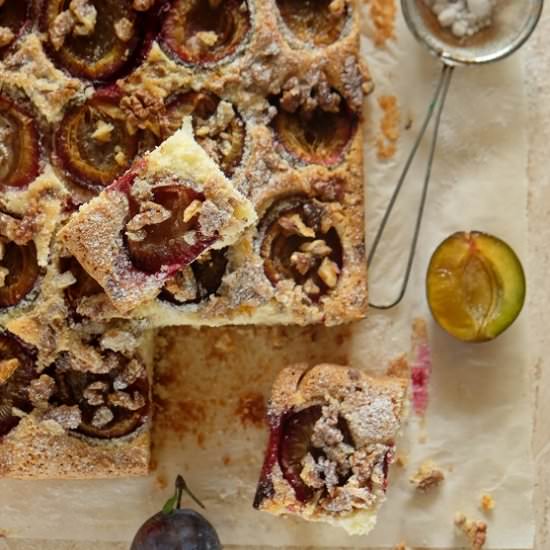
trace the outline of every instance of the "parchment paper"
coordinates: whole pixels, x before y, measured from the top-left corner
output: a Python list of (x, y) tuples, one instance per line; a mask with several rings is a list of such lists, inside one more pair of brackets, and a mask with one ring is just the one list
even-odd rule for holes
[[(423, 287), (428, 258), (436, 245), (451, 232), (466, 229), (486, 230), (505, 238), (522, 257), (526, 249), (526, 125), (520, 58), (516, 56), (495, 66), (456, 71), (445, 114), (426, 216), (412, 280), (405, 302), (393, 312), (371, 312), (367, 320), (350, 328), (244, 328), (213, 330), (171, 329), (163, 332), (158, 351), (158, 390), (163, 401), (157, 415), (154, 456), (157, 470), (147, 479), (89, 482), (0, 482), (0, 527), (13, 537), (57, 539), (129, 541), (142, 520), (158, 510), (171, 491), (170, 485), (175, 473), (180, 471), (207, 506), (207, 516), (216, 526), (224, 543), (249, 546), (390, 547), (404, 539), (409, 546), (452, 548), (464, 541), (455, 537), (452, 521), (457, 510), (480, 519), (479, 496), (489, 492), (497, 503), (489, 518), (488, 548), (531, 548), (533, 536), (531, 499), (533, 482), (530, 453), (532, 419), (527, 380), (526, 312), (509, 331), (491, 343), (472, 346), (457, 343), (432, 324), (430, 328), (434, 366), (427, 417), (423, 424), (413, 417), (405, 428), (400, 447), (408, 456), (407, 468), (392, 468), (388, 500), (379, 517), (377, 529), (366, 538), (348, 538), (342, 530), (272, 517), (252, 510), (251, 504), (267, 435), (256, 421), (275, 374), (286, 363), (299, 360), (349, 362), (371, 370), (383, 370), (389, 358), (409, 349), (410, 325), (413, 316), (428, 316)], [(371, 121), (366, 151), (369, 235), (374, 231), (427, 105), (438, 71), (438, 63), (412, 41), (399, 19), (397, 37), (380, 49), (366, 43), (364, 51), (377, 83), (367, 109)], [(378, 260), (371, 270), (371, 298), (379, 302), (394, 295), (403, 269), (423, 170), (413, 169)], [(378, 162), (374, 145), (381, 113), (376, 99), (383, 94), (396, 94), (401, 112), (401, 134), (395, 159)], [(407, 479), (425, 459), (432, 459), (447, 472), (441, 488), (420, 497), (411, 488)], [(424, 146), (419, 161), (427, 154)]]

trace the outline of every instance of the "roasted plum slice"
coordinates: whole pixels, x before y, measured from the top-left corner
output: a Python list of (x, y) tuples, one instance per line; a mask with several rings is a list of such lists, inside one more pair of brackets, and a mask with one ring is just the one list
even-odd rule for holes
[(74, 106), (68, 110), (59, 126), (55, 139), (55, 147), (58, 163), (72, 181), (79, 185), (97, 192), (108, 185), (128, 168), (139, 150), (139, 133), (130, 133), (127, 127), (124, 114), (119, 105), (119, 98), (117, 94), (99, 93), (83, 104)]
[(526, 285), (524, 272), (520, 261), (510, 246), (500, 239), (485, 233), (474, 231), (455, 233), (443, 241), (434, 252), (429, 265), (427, 276), (427, 297), (433, 316), (441, 327), (456, 338), (469, 342), (481, 342), (493, 339), (509, 327), (521, 312), (525, 299)]
[(330, 218), (323, 203), (302, 197), (290, 197), (275, 203), (262, 219), (259, 232), (260, 244), (260, 253), (264, 261), (264, 272), (274, 285), (285, 279), (290, 279), (302, 286), (305, 293), (314, 301), (336, 287), (342, 267), (343, 257), (342, 246), (338, 233), (330, 222)]
[(219, 165), (226, 176), (230, 177), (241, 160), (243, 154), (245, 137), (245, 128), (243, 120), (231, 104), (208, 92), (197, 92), (191, 91), (173, 96), (167, 103), (165, 138), (171, 135), (180, 128), (183, 120), (187, 116), (192, 115), (194, 131), (196, 140)]
[(339, 106), (331, 106), (329, 111), (318, 105), (310, 111), (302, 107), (291, 112), (285, 109), (284, 103), (278, 102), (278, 111), (271, 124), (278, 142), (286, 152), (296, 159), (305, 163), (327, 165), (333, 165), (340, 162), (345, 152), (346, 147), (352, 138), (357, 125), (357, 116), (349, 109), (344, 100), (340, 99)]
[(40, 270), (37, 260), (37, 254), (35, 244), (31, 241), (26, 244), (22, 245), (17, 244), (11, 241), (5, 242), (0, 242), (0, 249), (4, 252), (0, 261), (0, 272), (3, 277), (3, 283), (0, 289), (0, 308), (4, 308), (17, 305), (22, 300), (32, 291), (40, 274)]
[(0, 438), (10, 432), (20, 421), (20, 417), (13, 414), (14, 407), (24, 412), (30, 412), (32, 408), (28, 393), (30, 382), (38, 376), (35, 369), (32, 351), (12, 334), (6, 331), (0, 331)]
[(94, 81), (104, 81), (115, 78), (126, 67), (138, 50), (143, 36), (141, 16), (133, 9), (131, 0), (45, 0), (41, 20), (42, 30), (48, 34), (48, 51), (55, 61), (72, 75)]
[(121, 356), (112, 354), (118, 365), (106, 373), (84, 372), (70, 368), (70, 362), (58, 361), (54, 367), (53, 375), (57, 389), (53, 397), (55, 404), (78, 406), (81, 412), (82, 420), (76, 431), (90, 437), (102, 439), (118, 438), (131, 434), (145, 422), (149, 411), (149, 387), (145, 367), (136, 359), (128, 360)]
[(246, 0), (174, 0), (162, 26), (161, 39), (164, 47), (183, 61), (192, 64), (203, 64), (217, 62), (234, 53), (247, 36), (250, 29), (250, 16)]
[(34, 120), (21, 106), (4, 96), (0, 96), (0, 187), (23, 187), (30, 183), (38, 174), (39, 168), (39, 156), (40, 152), (38, 130)]
[(76, 311), (81, 300), (87, 297), (102, 293), (103, 289), (84, 269), (74, 257), (62, 259), (61, 268), (64, 271), (70, 271), (74, 277), (76, 281), (65, 289), (65, 296), (72, 309)]
[(346, 0), (277, 0), (277, 4), (282, 20), (291, 33), (300, 41), (318, 47), (328, 46), (338, 40), (344, 29), (348, 9)]
[(143, 271), (153, 273), (159, 272), (163, 268), (178, 264), (187, 265), (213, 242), (211, 238), (205, 239), (201, 237), (199, 219), (201, 207), (205, 198), (203, 194), (180, 183), (154, 186), (152, 192), (152, 200), (145, 203), (137, 201), (130, 195), (130, 219), (126, 226), (126, 241), (131, 260), (135, 267)]
[(28, 0), (4, 0), (0, 6), (0, 53), (6, 48), (13, 43), (19, 34), (27, 25), (30, 21), (31, 11), (31, 2)]

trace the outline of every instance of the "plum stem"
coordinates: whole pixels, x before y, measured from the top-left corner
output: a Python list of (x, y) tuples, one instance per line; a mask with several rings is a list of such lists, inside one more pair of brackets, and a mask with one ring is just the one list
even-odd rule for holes
[(178, 475), (176, 479), (175, 485), (176, 489), (176, 508), (179, 509), (181, 508), (181, 503), (183, 492), (187, 493), (196, 504), (205, 510), (205, 506), (202, 503), (192, 492), (187, 485), (184, 479), (181, 475)]

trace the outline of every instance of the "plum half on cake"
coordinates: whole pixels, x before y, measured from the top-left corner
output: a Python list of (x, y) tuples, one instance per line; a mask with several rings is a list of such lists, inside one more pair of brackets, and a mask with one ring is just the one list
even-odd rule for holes
[[(0, 475), (91, 477), (144, 473), (147, 469), (148, 405), (132, 410), (146, 400), (144, 384), (150, 373), (127, 396), (108, 397), (126, 389), (116, 380), (143, 340), (142, 330), (168, 325), (280, 324), (341, 323), (363, 318), (368, 303), (363, 220), (362, 99), (372, 86), (368, 72), (359, 60), (359, 9), (354, 0), (320, 0), (316, 3), (281, 0), (6, 0), (0, 3), (0, 326), (7, 351), (0, 369)], [(183, 178), (167, 170), (152, 186), (140, 177), (150, 158), (166, 159), (179, 171), (169, 144), (181, 144), (181, 161), (190, 162)], [(137, 341), (135, 350), (104, 347), (101, 335), (117, 330)], [(59, 363), (78, 371), (65, 386), (55, 375)], [(43, 416), (58, 407), (71, 407), (71, 418), (55, 420)], [(98, 459), (83, 469), (77, 466), (86, 449)], [(39, 433), (44, 425), (57, 432), (55, 445)], [(71, 456), (56, 473), (56, 460), (65, 452)], [(105, 436), (82, 432), (94, 422)], [(22, 454), (18, 437), (33, 452)]]
[(385, 376), (373, 377), (355, 368), (322, 363), (311, 368), (304, 364), (289, 366), (280, 373), (274, 384), (268, 411), (270, 437), (254, 503), (255, 508), (277, 515), (293, 514), (310, 521), (321, 521), (342, 527), (352, 534), (366, 534), (374, 527), (378, 510), (385, 499), (389, 465), (394, 461), (396, 440), (404, 415), (408, 382), (408, 369), (405, 360), (399, 360), (392, 365)]

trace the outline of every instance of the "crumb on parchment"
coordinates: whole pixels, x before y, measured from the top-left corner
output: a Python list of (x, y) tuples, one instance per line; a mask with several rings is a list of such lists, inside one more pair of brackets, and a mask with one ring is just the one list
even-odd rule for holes
[(388, 40), (395, 37), (395, 25), (397, 9), (396, 4), (396, 0), (370, 0), (370, 15), (374, 28), (374, 32), (373, 41), (375, 45), (379, 47), (384, 46)]
[(400, 112), (396, 96), (392, 95), (383, 95), (378, 98), (378, 104), (382, 112), (382, 117), (379, 124), (380, 130), (380, 134), (376, 139), (377, 156), (379, 160), (387, 160), (391, 158), (395, 155), (397, 149), (396, 145), (400, 135), (399, 125), (400, 121)]
[(487, 513), (492, 511), (495, 507), (495, 503), (496, 504), (494, 499), (491, 495), (487, 494), (482, 494), (480, 502), (480, 506), (483, 511)]
[(454, 524), (468, 539), (471, 546), (471, 550), (482, 550), (485, 544), (487, 536), (487, 524), (482, 521), (475, 521), (466, 517), (463, 513), (460, 512), (455, 515)]
[(411, 550), (404, 542), (400, 542), (400, 543), (396, 545), (393, 549), (394, 550)]
[(420, 467), (414, 475), (410, 479), (410, 481), (415, 487), (419, 491), (425, 492), (440, 485), (445, 478), (443, 471), (432, 461), (425, 461)]

